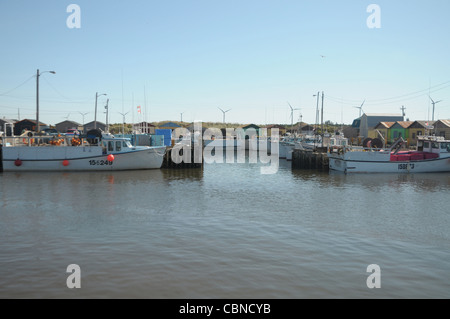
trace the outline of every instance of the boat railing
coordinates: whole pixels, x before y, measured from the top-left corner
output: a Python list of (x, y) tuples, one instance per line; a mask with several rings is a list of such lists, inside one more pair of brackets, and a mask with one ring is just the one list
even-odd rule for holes
[(84, 137), (74, 136), (51, 136), (44, 135), (40, 136), (3, 136), (3, 146), (7, 147), (30, 146), (86, 146), (99, 145), (98, 139), (93, 140)]
[(328, 153), (332, 154), (333, 153), (342, 154), (350, 152), (366, 152), (381, 153), (385, 152), (390, 154), (392, 152), (390, 148), (365, 147), (361, 146), (345, 145), (347, 146), (335, 145), (333, 146), (329, 146), (328, 149)]

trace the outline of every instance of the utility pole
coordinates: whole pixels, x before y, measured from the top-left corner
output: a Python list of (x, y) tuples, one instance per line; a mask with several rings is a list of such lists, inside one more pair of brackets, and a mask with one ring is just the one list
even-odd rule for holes
[(37, 69), (36, 82), (36, 133), (38, 134), (40, 130), (39, 119), (39, 75), (40, 77), (39, 69)]
[(300, 120), (299, 125), (298, 134), (302, 134), (302, 114), (300, 114)]
[(322, 145), (323, 145), (324, 129), (323, 113), (324, 99), (324, 93), (322, 90), (322, 99), (321, 116), (321, 122), (322, 138)]
[(405, 112), (406, 108), (407, 107), (403, 106), (400, 108), (402, 111), (403, 122), (405, 119), (406, 112), (405, 114)]
[(317, 97), (316, 113), (315, 128), (315, 133), (317, 134), (318, 119), (319, 115), (319, 109), (318, 111), (319, 105), (319, 100), (320, 92), (318, 92), (317, 95), (313, 95), (313, 97)]
[(106, 132), (109, 132), (108, 115), (108, 111), (109, 111), (108, 105), (109, 103), (109, 99), (108, 98), (105, 106), (106, 112)]

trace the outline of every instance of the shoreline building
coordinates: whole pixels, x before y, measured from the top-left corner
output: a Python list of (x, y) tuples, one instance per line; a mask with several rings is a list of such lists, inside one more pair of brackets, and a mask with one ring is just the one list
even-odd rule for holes
[(369, 137), (369, 130), (373, 130), (380, 122), (403, 122), (403, 115), (399, 114), (394, 114), (382, 113), (378, 114), (374, 113), (365, 113), (360, 118), (355, 120), (353, 123), (354, 126), (357, 125), (359, 126), (359, 137), (365, 138)]

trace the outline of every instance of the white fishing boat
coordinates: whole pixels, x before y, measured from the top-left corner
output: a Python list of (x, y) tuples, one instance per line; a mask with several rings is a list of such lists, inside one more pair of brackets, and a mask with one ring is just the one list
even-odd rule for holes
[(61, 136), (50, 137), (46, 136), (33, 136), (31, 132), (29, 136), (14, 137), (3, 137), (2, 162), (4, 171), (105, 171), (151, 169), (161, 168), (166, 150), (166, 146), (132, 146), (129, 138), (117, 138), (110, 134), (103, 134), (99, 131), (94, 132), (90, 131), (85, 138)]
[(450, 172), (450, 140), (446, 140), (442, 137), (430, 136), (418, 137), (418, 142), (416, 151), (400, 150), (405, 141), (401, 138), (390, 148), (337, 146), (329, 147), (327, 152), (330, 170), (341, 171), (347, 173), (417, 173), (440, 172)]
[(282, 147), (284, 148), (284, 152), (286, 160), (288, 161), (292, 161), (292, 154), (295, 148), (296, 144), (296, 139), (294, 138), (289, 138), (282, 142)]
[(292, 139), (290, 136), (286, 136), (282, 138), (281, 139), (279, 143), (279, 149), (278, 154), (280, 159), (286, 159), (288, 158), (290, 154), (288, 154), (291, 148), (290, 146), (292, 143)]
[(307, 150), (315, 150), (316, 148), (321, 146), (322, 142), (322, 137), (318, 135), (312, 136), (308, 135), (303, 137), (298, 141), (297, 140), (295, 147), (296, 149)]
[(243, 140), (231, 138), (229, 139), (225, 139), (220, 138), (216, 139), (209, 139), (203, 140), (204, 147), (205, 146), (207, 146), (212, 149), (213, 147), (215, 148), (234, 149), (243, 148), (245, 144)]

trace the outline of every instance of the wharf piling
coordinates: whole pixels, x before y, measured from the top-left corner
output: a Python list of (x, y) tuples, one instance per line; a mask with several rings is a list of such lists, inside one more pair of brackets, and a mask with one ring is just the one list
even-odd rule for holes
[(329, 160), (326, 152), (326, 148), (318, 148), (314, 150), (303, 150), (297, 149), (293, 151), (292, 156), (292, 169), (306, 169), (329, 170)]
[(169, 147), (167, 150), (163, 161), (162, 168), (178, 169), (193, 168), (202, 168), (203, 166), (203, 151), (202, 154), (201, 163), (196, 162), (194, 148), (192, 147), (189, 148), (190, 152), (190, 162), (183, 160), (179, 159), (175, 161), (173, 159), (172, 155), (172, 151), (178, 151), (179, 157), (181, 157), (185, 158), (185, 156), (183, 156), (183, 152), (185, 149), (181, 150), (177, 149), (174, 150), (173, 147)]

